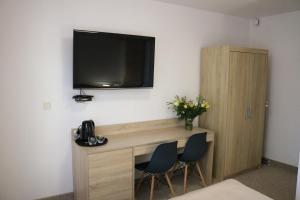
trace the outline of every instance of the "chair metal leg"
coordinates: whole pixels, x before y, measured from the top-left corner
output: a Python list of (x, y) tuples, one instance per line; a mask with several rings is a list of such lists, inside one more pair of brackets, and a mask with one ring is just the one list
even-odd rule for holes
[(143, 172), (136, 187), (135, 193), (137, 194), (140, 189), (143, 182), (144, 181), (145, 173)]
[(150, 194), (150, 198), (148, 199), (152, 200), (153, 198), (154, 185), (155, 177), (153, 174), (151, 177), (151, 185)]
[(201, 180), (204, 186), (208, 186), (207, 185), (205, 181), (204, 177), (202, 173), (198, 162), (196, 162), (196, 166), (199, 174), (201, 178)]
[(168, 175), (169, 174), (165, 173), (165, 177), (167, 181), (169, 188), (173, 196), (174, 194), (175, 196), (175, 193), (172, 185)]
[(184, 191), (182, 192), (186, 193), (187, 191), (187, 180), (188, 170), (188, 166), (186, 163), (184, 170)]

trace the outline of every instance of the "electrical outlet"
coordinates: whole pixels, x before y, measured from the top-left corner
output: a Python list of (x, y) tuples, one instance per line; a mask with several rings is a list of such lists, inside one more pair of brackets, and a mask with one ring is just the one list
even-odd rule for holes
[(45, 111), (50, 110), (51, 110), (51, 103), (49, 102), (43, 102), (43, 108)]

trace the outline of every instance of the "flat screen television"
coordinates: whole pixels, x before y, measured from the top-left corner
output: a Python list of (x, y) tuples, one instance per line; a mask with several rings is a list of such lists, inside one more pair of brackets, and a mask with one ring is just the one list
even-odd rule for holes
[(155, 38), (151, 37), (121, 34), (101, 32), (74, 30), (73, 33), (73, 88), (76, 89), (101, 88), (130, 88), (153, 87), (154, 65), (155, 42)]

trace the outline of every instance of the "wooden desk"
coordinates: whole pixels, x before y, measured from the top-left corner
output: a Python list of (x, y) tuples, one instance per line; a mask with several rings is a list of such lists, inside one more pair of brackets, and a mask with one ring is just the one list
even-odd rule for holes
[(134, 174), (135, 156), (151, 154), (159, 144), (170, 141), (178, 141), (178, 148), (184, 147), (187, 140), (192, 134), (203, 132), (207, 132), (208, 151), (200, 163), (202, 167), (205, 179), (209, 185), (212, 181), (213, 150), (214, 146), (214, 133), (209, 130), (199, 128), (195, 128), (191, 131), (185, 130), (182, 123), (179, 123), (177, 119), (167, 119), (165, 120), (159, 120), (124, 124), (100, 126), (96, 128), (96, 135), (105, 135), (109, 141), (106, 145), (98, 147), (81, 147), (72, 140), (73, 162), (73, 172), (74, 196), (76, 200), (94, 200), (98, 199), (105, 200), (134, 199)]

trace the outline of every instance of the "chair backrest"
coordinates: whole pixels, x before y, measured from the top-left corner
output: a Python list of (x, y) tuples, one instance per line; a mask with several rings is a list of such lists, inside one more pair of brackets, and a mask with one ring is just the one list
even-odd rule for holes
[(206, 151), (207, 149), (207, 145), (206, 138), (207, 134), (206, 132), (204, 133), (200, 133), (192, 135), (188, 140), (185, 146), (184, 151), (182, 155), (182, 159), (185, 161), (190, 162), (192, 162), (200, 160)]
[(173, 142), (161, 144), (156, 148), (153, 154), (149, 163), (149, 164), (145, 170), (146, 172), (153, 173), (163, 173), (169, 170), (175, 163), (177, 159), (177, 141), (175, 141)]

